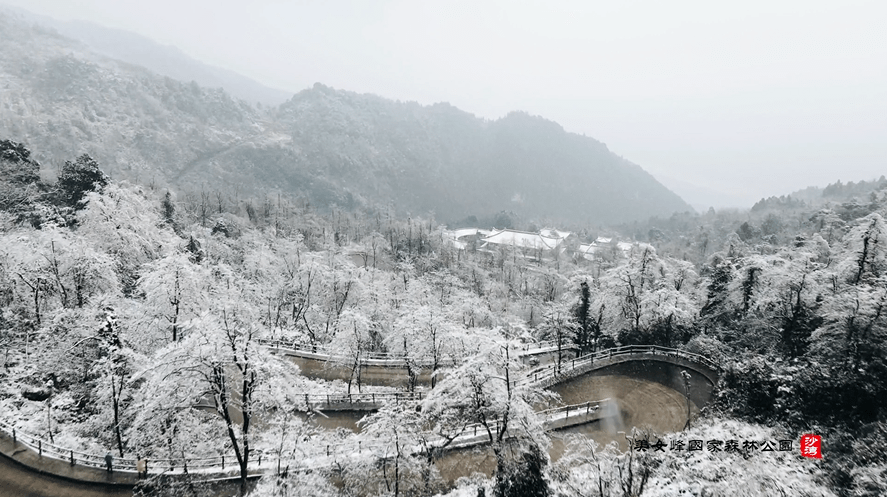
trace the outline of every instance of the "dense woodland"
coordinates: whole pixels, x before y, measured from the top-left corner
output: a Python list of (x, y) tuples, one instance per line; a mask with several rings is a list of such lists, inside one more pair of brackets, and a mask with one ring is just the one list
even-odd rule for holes
[[(671, 495), (708, 489), (718, 495), (741, 487), (756, 495), (881, 495), (887, 487), (885, 449), (885, 344), (887, 289), (887, 190), (881, 181), (807, 209), (804, 202), (765, 202), (767, 208), (676, 216), (612, 228), (611, 233), (643, 241), (625, 258), (613, 252), (590, 262), (569, 252), (527, 257), (510, 249), (458, 251), (446, 243), (437, 220), (341, 209), (323, 213), (283, 195), (242, 198), (216, 191), (171, 191), (111, 180), (88, 154), (64, 163), (54, 183), (41, 180), (41, 168), (25, 145), (4, 140), (0, 144), (0, 342), (3, 356), (0, 413), (20, 428), (73, 448), (155, 458), (233, 454), (244, 472), (255, 463), (252, 453), (295, 454), (314, 445), (399, 440), (389, 459), (340, 465), (333, 486), (322, 472), (263, 479), (254, 495), (427, 495), (447, 491), (435, 470), (435, 452), (405, 449), (427, 446), (431, 437), (450, 437), (466, 424), (510, 418), (509, 427), (489, 424), (498, 470), (492, 481), (479, 477), (459, 480), (456, 495), (475, 495), (479, 484), (494, 495)], [(724, 367), (717, 400), (690, 429), (702, 439), (799, 439), (804, 432), (823, 435), (823, 461), (803, 459), (796, 453), (622, 453), (577, 436), (563, 457), (552, 463), (545, 452), (549, 442), (532, 407), (551, 395), (530, 387), (510, 388), (492, 378), (520, 374), (522, 363), (503, 354), (502, 344), (568, 338), (585, 352), (619, 344), (658, 344), (702, 353)], [(359, 436), (319, 430), (299, 416), (301, 394), (387, 390), (352, 380), (328, 382), (306, 378), (292, 364), (257, 345), (260, 338), (285, 339), (332, 347), (354, 357), (380, 351), (417, 361), (430, 357), (454, 361), (417, 409), (391, 406), (366, 419)], [(226, 409), (195, 409), (207, 397), (219, 405), (235, 405), (245, 414), (243, 422), (232, 421)], [(597, 235), (599, 228), (572, 226), (583, 238)], [(237, 396), (230, 395), (229, 377), (236, 378)]]

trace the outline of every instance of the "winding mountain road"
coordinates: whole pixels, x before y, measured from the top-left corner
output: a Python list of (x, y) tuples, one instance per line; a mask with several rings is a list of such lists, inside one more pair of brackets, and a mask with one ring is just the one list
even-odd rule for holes
[(132, 497), (132, 487), (110, 486), (93, 483), (86, 483), (69, 480), (39, 473), (21, 465), (4, 456), (0, 455), (0, 495), (6, 497)]
[[(579, 404), (606, 397), (618, 399), (618, 416), (599, 419), (585, 425), (567, 428), (560, 433), (579, 432), (587, 434), (600, 443), (616, 441), (625, 448), (624, 432), (634, 427), (648, 427), (659, 433), (679, 431), (687, 420), (688, 409), (693, 416), (710, 398), (717, 376), (717, 366), (706, 359), (676, 350), (644, 346), (613, 349), (565, 363), (557, 373), (551, 367), (538, 369), (524, 380), (543, 384), (558, 393), (565, 404)], [(48, 474), (42, 467), (67, 463), (44, 456), (28, 467), (10, 459), (11, 452), (5, 451), (0, 456), (0, 496), (5, 497), (44, 497), (64, 495), (73, 497), (132, 496), (132, 485), (110, 485), (94, 478), (92, 484)], [(488, 466), (484, 449), (456, 450), (440, 461), (440, 473), (450, 481)], [(563, 447), (556, 434), (551, 457), (558, 458)], [(692, 370), (692, 380), (688, 387), (681, 382), (681, 373), (687, 369)], [(689, 393), (690, 403), (684, 393)]]

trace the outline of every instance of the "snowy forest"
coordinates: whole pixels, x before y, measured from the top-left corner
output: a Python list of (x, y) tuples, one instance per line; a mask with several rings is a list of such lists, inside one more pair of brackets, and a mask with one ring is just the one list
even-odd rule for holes
[[(194, 459), (226, 456), (242, 479), (240, 492), (254, 496), (337, 495), (482, 495), (639, 496), (744, 494), (749, 495), (883, 495), (887, 489), (885, 332), (887, 328), (887, 189), (884, 181), (859, 184), (841, 196), (832, 187), (822, 202), (773, 200), (748, 211), (711, 211), (612, 227), (572, 226), (584, 243), (603, 233), (643, 242), (624, 255), (614, 253), (587, 260), (568, 251), (535, 258), (512, 248), (459, 250), (447, 242), (437, 221), (375, 210), (321, 210), (283, 195), (243, 198), (224, 191), (161, 190), (145, 184), (111, 181), (91, 156), (71, 157), (51, 182), (24, 144), (0, 140), (0, 420), (62, 446), (121, 458)], [(642, 450), (544, 431), (536, 406), (557, 400), (542, 387), (511, 381), (529, 368), (509, 354), (509, 349), (548, 340), (566, 342), (584, 354), (620, 345), (661, 345), (703, 355), (722, 366), (716, 398), (686, 429), (685, 439), (795, 440), (808, 433), (822, 435), (822, 460), (807, 459), (794, 452)], [(339, 351), (346, 362), (375, 354), (395, 355), (433, 372), (435, 381), (414, 400), (387, 405), (359, 421), (359, 432), (320, 427), (305, 394), (393, 393), (395, 388), (364, 385), (358, 373), (346, 381), (311, 378), (264, 344), (277, 340)], [(446, 481), (439, 469), (440, 447), (471, 423), (486, 431), (495, 471)], [(314, 471), (300, 471), (297, 462), (251, 483), (246, 478), (263, 457), (296, 461), (317, 448), (363, 454)], [(145, 495), (194, 495), (213, 493), (191, 479), (160, 486), (150, 478), (140, 485)], [(556, 458), (548, 455), (555, 438), (562, 449)], [(386, 444), (382, 458), (367, 448)], [(651, 436), (641, 427), (628, 436)]]

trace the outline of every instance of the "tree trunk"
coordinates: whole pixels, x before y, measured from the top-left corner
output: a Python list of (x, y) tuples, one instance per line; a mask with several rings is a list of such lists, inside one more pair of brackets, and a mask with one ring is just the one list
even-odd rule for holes
[(213, 381), (218, 393), (217, 411), (222, 417), (226, 424), (226, 430), (233, 447), (240, 471), (240, 496), (246, 495), (248, 470), (249, 440), (247, 433), (250, 417), (249, 403), (250, 399), (250, 381), (246, 373), (242, 372), (243, 377), (241, 399), (243, 421), (242, 430), (242, 449), (234, 430), (234, 424), (229, 411), (229, 399), (224, 368), (216, 364), (213, 368)]
[(51, 443), (54, 443), (54, 437), (52, 431), (52, 419), (51, 415), (52, 401), (52, 395), (50, 392), (50, 396), (46, 399), (47, 405), (47, 429)]
[(38, 327), (41, 325), (41, 321), (39, 305), (40, 279), (39, 277), (33, 285), (20, 274), (17, 274), (20, 278), (26, 285), (30, 287), (33, 292), (33, 296), (35, 313), (36, 323)]
[(122, 380), (119, 390), (116, 384), (113, 374), (110, 376), (112, 388), (112, 400), (114, 419), (114, 429), (119, 455), (122, 459), (124, 456), (122, 438), (120, 429), (119, 414), (119, 404), (122, 387)]
[(394, 496), (398, 497), (399, 493), (399, 466), (400, 450), (398, 438), (395, 433), (395, 447), (396, 451), (395, 458), (395, 483)]
[(68, 293), (66, 288), (62, 282), (57, 259), (54, 246), (54, 241), (51, 244), (52, 255), (53, 255), (51, 262), (52, 272), (56, 280), (56, 283), (59, 289), (62, 296), (62, 306), (67, 309), (68, 305)]
[(170, 304), (172, 304), (174, 313), (171, 320), (172, 328), (172, 341), (174, 342), (178, 341), (178, 319), (180, 312), (181, 297), (180, 282), (180, 273), (177, 267), (176, 271), (174, 287), (174, 295), (170, 300)]

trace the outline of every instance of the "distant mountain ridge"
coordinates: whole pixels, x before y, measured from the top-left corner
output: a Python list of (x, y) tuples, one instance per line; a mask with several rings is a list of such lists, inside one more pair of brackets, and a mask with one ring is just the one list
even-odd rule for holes
[(442, 220), (491, 215), (506, 210), (528, 218), (566, 222), (616, 223), (693, 209), (638, 166), (618, 157), (596, 140), (566, 132), (556, 123), (517, 112), (495, 121), (484, 120), (444, 103), (427, 106), (338, 90), (318, 84), (276, 107), (260, 109), (223, 91), (159, 76), (145, 69), (98, 55), (88, 46), (17, 18), (3, 17), (0, 26), (0, 137), (24, 142), (45, 160), (59, 161), (90, 153), (115, 177), (139, 178), (190, 190), (217, 189), (258, 196), (276, 190), (306, 198), (317, 207), (386, 208), (422, 215), (432, 211)]
[(860, 206), (869, 206), (872, 211), (877, 209), (877, 200), (887, 192), (887, 178), (882, 174), (878, 179), (866, 180), (844, 183), (839, 180), (824, 187), (811, 186), (779, 197), (764, 198), (755, 203), (751, 210), (761, 212), (772, 210), (804, 210), (826, 208), (843, 210), (848, 218), (861, 217), (868, 214), (860, 214)]
[(81, 42), (97, 53), (125, 62), (143, 67), (160, 75), (186, 82), (194, 81), (200, 85), (211, 88), (223, 88), (233, 96), (247, 101), (253, 104), (257, 102), (270, 106), (275, 106), (284, 102), (292, 96), (292, 92), (268, 87), (252, 79), (230, 70), (202, 63), (188, 56), (176, 47), (162, 45), (148, 38), (131, 32), (107, 27), (87, 21), (60, 21), (49, 17), (37, 15), (24, 10), (0, 5), (0, 8), (6, 8), (15, 12), (24, 18), (53, 29), (65, 36)]

